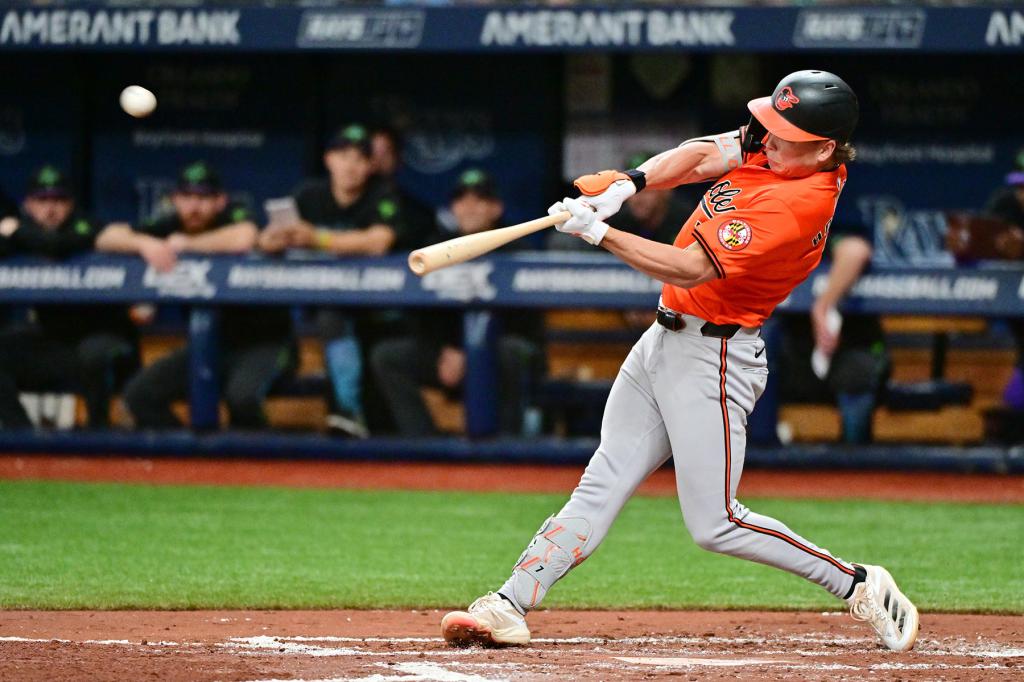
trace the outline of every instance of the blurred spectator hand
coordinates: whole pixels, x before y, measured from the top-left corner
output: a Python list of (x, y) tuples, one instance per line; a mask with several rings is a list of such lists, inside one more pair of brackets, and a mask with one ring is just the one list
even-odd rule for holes
[(438, 380), (445, 388), (454, 389), (458, 387), (464, 379), (466, 367), (466, 357), (465, 352), (460, 349), (445, 345), (442, 349), (437, 362)]
[(259, 235), (258, 245), (261, 250), (268, 253), (279, 253), (289, 247), (289, 241), (288, 226), (277, 224), (268, 225)]
[(168, 236), (166, 240), (167, 245), (176, 253), (182, 253), (188, 249), (189, 237), (183, 233), (177, 232)]
[(0, 220), (0, 236), (9, 237), (17, 230), (20, 224), (18, 218), (12, 216), (6, 217)]
[(139, 253), (147, 263), (159, 272), (167, 272), (173, 269), (177, 260), (177, 254), (168, 242), (169, 241), (153, 239), (144, 241), (139, 247)]
[(282, 227), (287, 237), (289, 246), (296, 248), (310, 248), (316, 245), (316, 231), (314, 227), (307, 222), (301, 221)]
[[(1014, 260), (1020, 260), (1024, 255), (1024, 230), (1016, 226), (1014, 226), (997, 235), (994, 240), (997, 251), (1003, 254), (1008, 258)], [(0, 225), (0, 231), (2, 231), (2, 225)]]
[(838, 327), (834, 321), (830, 321), (830, 311), (835, 310), (829, 306), (816, 303), (811, 309), (811, 317), (815, 342), (815, 347), (827, 356), (833, 355), (837, 349), (840, 337), (838, 331)]

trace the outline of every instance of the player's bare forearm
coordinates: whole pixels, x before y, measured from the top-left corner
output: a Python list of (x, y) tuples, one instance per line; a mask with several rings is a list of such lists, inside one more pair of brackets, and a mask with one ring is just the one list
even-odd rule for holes
[(192, 252), (205, 253), (243, 253), (253, 250), (257, 242), (259, 231), (256, 225), (249, 221), (243, 221), (218, 228), (207, 232), (194, 235), (189, 235), (185, 245), (185, 250)]
[(160, 240), (153, 236), (134, 231), (128, 223), (111, 223), (98, 235), (95, 245), (96, 251), (122, 253), (139, 253), (146, 242), (155, 242)]
[(824, 307), (833, 307), (845, 296), (858, 280), (861, 274), (872, 258), (872, 247), (867, 241), (859, 237), (851, 236), (842, 239), (833, 247), (832, 261), (825, 290), (816, 301), (814, 305)]
[(699, 182), (712, 179), (722, 175), (724, 168), (722, 153), (712, 140), (704, 139), (693, 139), (685, 142), (677, 147), (661, 153), (649, 159), (638, 167), (646, 175), (646, 187), (654, 189), (668, 189), (684, 184)]
[(695, 244), (685, 249), (653, 241), (610, 227), (600, 244), (632, 267), (659, 281), (684, 288), (690, 288), (716, 278), (717, 274), (712, 263), (703, 250)]

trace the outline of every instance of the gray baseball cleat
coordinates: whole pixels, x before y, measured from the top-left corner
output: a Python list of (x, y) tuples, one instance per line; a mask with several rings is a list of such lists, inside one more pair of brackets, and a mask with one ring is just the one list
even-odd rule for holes
[(847, 600), (851, 615), (855, 620), (869, 622), (886, 646), (893, 651), (905, 652), (912, 648), (917, 638), (919, 626), (919, 616), (916, 607), (898, 588), (889, 572), (882, 567), (863, 564), (858, 564), (866, 570), (866, 578), (864, 582), (857, 584), (852, 595)]
[(441, 622), (442, 635), (450, 646), (468, 646), (475, 645), (497, 647), (506, 646), (525, 645), (530, 642), (530, 633), (523, 616), (506, 600), (495, 593), (489, 593), (471, 603), (467, 612), (456, 611), (446, 614)]

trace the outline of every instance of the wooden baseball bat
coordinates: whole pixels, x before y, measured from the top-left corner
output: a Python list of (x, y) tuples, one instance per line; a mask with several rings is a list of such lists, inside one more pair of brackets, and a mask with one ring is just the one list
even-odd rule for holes
[(422, 276), (432, 271), (472, 259), (494, 250), (516, 239), (568, 220), (573, 216), (567, 211), (507, 227), (458, 237), (413, 251), (409, 256), (408, 261), (409, 268), (417, 275)]

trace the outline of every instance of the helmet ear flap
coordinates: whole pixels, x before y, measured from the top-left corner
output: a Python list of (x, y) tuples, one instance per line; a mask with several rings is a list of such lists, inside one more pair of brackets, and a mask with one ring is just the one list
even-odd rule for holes
[(766, 129), (755, 116), (751, 116), (750, 120), (746, 126), (741, 129), (741, 135), (740, 146), (744, 153), (756, 153), (760, 151), (763, 146), (763, 142), (768, 133)]

